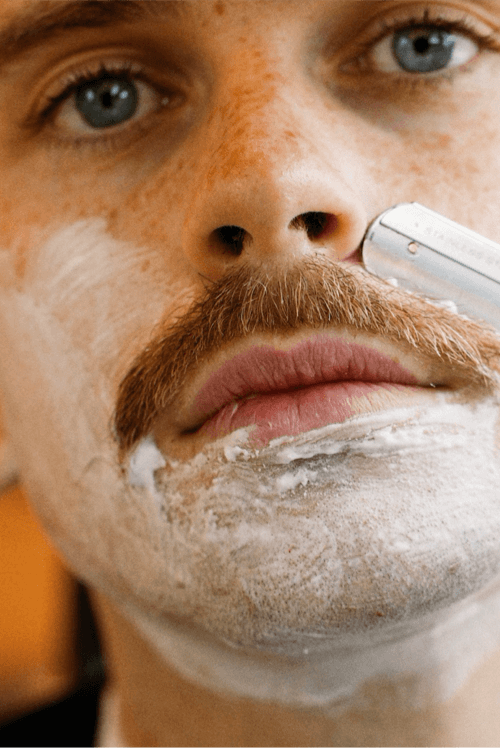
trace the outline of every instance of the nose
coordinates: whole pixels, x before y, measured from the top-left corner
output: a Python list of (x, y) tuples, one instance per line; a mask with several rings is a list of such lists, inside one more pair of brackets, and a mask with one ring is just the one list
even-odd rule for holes
[(367, 217), (363, 203), (354, 188), (358, 181), (344, 150), (348, 135), (344, 134), (341, 146), (335, 147), (335, 134), (329, 138), (314, 125), (314, 113), (298, 114), (287, 107), (275, 90), (272, 97), (255, 83), (247, 85), (247, 104), (236, 94), (217, 108), (218, 117), (212, 112), (211, 123), (200, 140), (190, 193), (182, 235), (183, 251), (197, 271), (213, 281), (240, 264), (282, 266), (296, 263), (306, 256), (323, 254), (335, 261), (354, 260), (366, 229)]

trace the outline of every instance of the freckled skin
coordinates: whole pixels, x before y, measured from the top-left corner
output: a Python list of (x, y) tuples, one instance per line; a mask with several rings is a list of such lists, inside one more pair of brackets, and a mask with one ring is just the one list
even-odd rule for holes
[[(72, 567), (97, 593), (118, 691), (122, 695), (122, 730), (129, 745), (466, 745), (471, 734), (479, 743), (499, 742), (498, 710), (481, 711), (468, 689), (441, 708), (444, 697), (431, 691), (417, 709), (406, 698), (422, 675), (400, 673), (384, 682), (383, 671), (360, 679), (349, 707), (335, 715), (304, 700), (299, 710), (277, 702), (316, 669), (306, 658), (288, 682), (279, 676), (294, 659), (272, 659), (302, 646), (304, 635), (314, 640), (322, 626), (329, 636), (346, 610), (383, 622), (415, 614), (430, 589), (437, 607), (441, 599), (460, 602), (463, 559), (450, 542), (478, 524), (471, 548), (485, 547), (484, 568), (494, 577), (497, 547), (490, 543), (499, 509), (498, 411), (471, 411), (468, 437), (452, 452), (371, 459), (358, 456), (344, 460), (345, 482), (331, 501), (306, 484), (301, 509), (253, 496), (252, 515), (245, 516), (245, 482), (235, 491), (231, 462), (219, 455), (209, 464), (190, 464), (174, 418), (166, 426), (178, 463), (167, 466), (163, 506), (155, 496), (129, 486), (110, 426), (119, 382), (162, 321), (175, 322), (211, 283), (243, 264), (280, 272), (312, 255), (340, 262), (357, 250), (369, 221), (395, 202), (417, 201), (498, 241), (500, 225), (500, 53), (489, 50), (450, 76), (431, 81), (399, 81), (351, 64), (379, 18), (388, 23), (394, 4), (358, 0), (185, 1), (178, 15), (71, 31), (6, 64), (0, 77), (0, 366), (9, 425), (37, 512)], [(67, 101), (43, 121), (36, 118), (69, 71), (95, 70), (105, 61), (132, 62), (144, 67), (143, 82), (170, 101), (118, 128), (86, 129)], [(180, 677), (121, 615), (115, 601), (155, 614), (167, 632), (180, 618), (196, 629), (193, 644), (210, 640), (222, 662), (243, 644), (246, 659), (270, 678), (265, 702), (245, 693), (244, 676), (237, 697), (208, 689), (203, 679), (210, 679), (211, 666)], [(465, 14), (491, 30), (500, 20), (500, 3), (427, 4), (453, 21)], [(293, 219), (309, 211), (331, 214), (330, 230), (318, 239), (292, 227)], [(243, 227), (248, 237), (242, 253), (231, 251), (216, 235), (223, 225)], [(0, 0), (0, 30), (34, 0)], [(410, 560), (385, 550), (419, 538)], [(171, 703), (188, 717), (180, 728), (164, 712)], [(409, 20), (416, 10), (408, 0), (397, 4), (397, 18)], [(488, 670), (478, 672), (485, 692), (499, 689)], [(326, 578), (331, 574), (344, 598), (331, 601)], [(362, 608), (375, 590), (386, 607)], [(384, 340), (377, 340), (376, 350), (396, 358)], [(435, 569), (424, 554), (435, 539)], [(257, 483), (267, 468), (260, 466), (249, 478)], [(269, 535), (261, 514), (270, 508)], [(168, 495), (168, 470), (177, 491)], [(283, 336), (270, 342), (286, 350)], [(380, 704), (382, 680), (388, 704)]]

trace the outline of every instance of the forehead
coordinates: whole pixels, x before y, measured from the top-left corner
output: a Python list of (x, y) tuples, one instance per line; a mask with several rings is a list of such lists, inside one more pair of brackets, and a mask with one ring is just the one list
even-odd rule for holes
[[(369, 22), (371, 16), (388, 8), (414, 6), (414, 0), (326, 0), (0, 0), (0, 48), (3, 59), (8, 58), (11, 52), (18, 52), (52, 38), (65, 31), (112, 25), (120, 22), (178, 20), (195, 24), (185, 32), (200, 34), (207, 25), (206, 18), (208, 14), (217, 19), (219, 27), (228, 27), (237, 19), (245, 21), (262, 16), (272, 18), (271, 28), (279, 25), (278, 18), (289, 18), (295, 16), (307, 23), (309, 7), (312, 13), (311, 20), (328, 13), (329, 25), (337, 26), (343, 38), (355, 29), (350, 25)], [(498, 24), (500, 9), (500, 0), (478, 0), (473, 3), (464, 3), (464, 14), (469, 10), (479, 12), (488, 21)], [(425, 5), (439, 8), (448, 4), (434, 1)]]
[[(309, 8), (312, 14), (310, 19), (328, 18), (328, 26), (337, 27), (342, 37), (349, 36), (360, 23), (368, 23), (371, 16), (388, 9), (414, 5), (414, 0), (65, 0), (0, 0), (0, 51), (4, 60), (11, 52), (18, 52), (52, 38), (65, 31), (112, 25), (120, 22), (178, 20), (193, 24), (189, 29), (185, 28), (182, 33), (200, 34), (207, 25), (207, 14), (218, 20), (219, 28), (230, 27), (231, 23), (239, 19), (247, 22), (252, 18), (267, 17), (271, 19), (270, 27), (279, 26), (278, 18), (289, 19), (297, 15), (298, 23), (307, 22)], [(498, 24), (500, 9), (500, 0), (476, 0), (476, 2), (462, 3), (464, 12), (472, 11), (484, 15), (484, 20)], [(434, 1), (425, 5), (446, 8), (448, 4)]]
[[(271, 8), (274, 14), (281, 10), (289, 14), (292, 6), (314, 4), (318, 0), (143, 0), (0, 0), (0, 31), (8, 30), (11, 35), (20, 37), (26, 34), (39, 35), (40, 31), (58, 31), (72, 28), (111, 24), (115, 22), (154, 19), (192, 19), (197, 16), (201, 18), (211, 14), (228, 22), (242, 11), (247, 18), (261, 15)], [(322, 4), (334, 6), (337, 12), (354, 3), (344, 0), (321, 0)], [(363, 0), (364, 4), (380, 4), (381, 0)], [(354, 0), (358, 5), (361, 0)]]
[[(344, 0), (304, 0), (202, 0), (0, 0), (0, 61), (12, 61), (14, 55), (28, 51), (41, 43), (47, 46), (70, 33), (79, 30), (118, 27), (122, 24), (132, 25), (136, 22), (143, 26), (148, 23), (152, 34), (159, 26), (170, 27), (193, 40), (198, 37), (213, 36), (213, 26), (207, 19), (217, 23), (217, 30), (225, 29), (229, 34), (234, 24), (267, 17), (267, 28), (276, 27), (275, 18), (279, 16), (290, 20), (301, 8), (300, 18), (308, 17), (309, 8), (334, 8), (339, 18), (352, 3)], [(370, 5), (381, 4), (378, 0)]]
[[(212, 10), (218, 15), (225, 15), (228, 6), (245, 6), (245, 12), (258, 14), (263, 7), (270, 4), (275, 7), (279, 4), (290, 6), (295, 0), (234, 0), (171, 0), (0, 0), (0, 24), (4, 26), (14, 22), (20, 22), (20, 30), (25, 31), (24, 26), (34, 28), (38, 22), (42, 25), (53, 19), (69, 25), (79, 22), (86, 24), (94, 16), (97, 21), (115, 20), (131, 20), (135, 18), (169, 16), (182, 17), (195, 14), (199, 10)], [(339, 0), (338, 4), (342, 4), (345, 0)]]

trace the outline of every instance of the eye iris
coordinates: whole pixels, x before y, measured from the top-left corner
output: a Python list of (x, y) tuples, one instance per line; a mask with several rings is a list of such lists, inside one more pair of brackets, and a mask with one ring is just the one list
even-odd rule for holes
[(456, 36), (443, 30), (428, 28), (420, 28), (418, 29), (405, 29), (398, 32), (394, 35), (392, 50), (394, 56), (400, 66), (408, 72), (421, 73), (436, 71), (446, 67), (452, 58), (454, 48), (456, 41)]
[(125, 78), (119, 78), (113, 77), (87, 82), (78, 87), (75, 93), (75, 100), (77, 109), (88, 124), (96, 128), (104, 128), (119, 124), (132, 117), (137, 108), (138, 100), (138, 94), (136, 86), (130, 81)]

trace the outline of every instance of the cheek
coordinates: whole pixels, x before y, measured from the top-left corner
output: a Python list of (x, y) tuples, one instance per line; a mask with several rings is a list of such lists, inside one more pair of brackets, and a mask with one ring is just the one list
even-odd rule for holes
[(433, 105), (429, 115), (423, 114), (425, 107), (413, 112), (395, 108), (391, 117), (373, 132), (374, 137), (366, 140), (363, 151), (371, 185), (385, 186), (383, 190), (377, 189), (374, 205), (381, 210), (400, 202), (417, 201), (465, 225), (498, 241), (498, 206), (500, 199), (500, 130), (498, 126), (498, 104), (495, 97), (496, 84), (492, 83), (490, 87), (494, 94), (488, 95), (483, 91), (465, 92), (458, 107), (455, 99), (443, 97), (442, 112)]
[(21, 279), (17, 278), (9, 253), (1, 255), (5, 294), (12, 297), (12, 304), (32, 305), (44, 319), (44, 325), (64, 338), (66, 350), (83, 357), (88, 370), (114, 384), (135, 355), (149, 340), (154, 326), (188, 304), (192, 298), (187, 277), (169, 272), (166, 258), (127, 242), (115, 240), (106, 230), (106, 223), (102, 218), (78, 221), (59, 230), (40, 245), (31, 250)]
[(139, 351), (147, 344), (156, 324), (189, 304), (190, 296), (186, 279), (170, 277), (157, 271), (154, 262), (148, 263), (148, 253), (130, 244), (114, 240), (106, 231), (102, 219), (74, 223), (60, 230), (41, 245), (32, 249), (21, 280), (16, 274), (14, 255), (0, 251), (0, 270), (3, 288), (0, 297), (0, 373), (7, 426), (16, 445), (20, 461), (27, 471), (47, 472), (47, 476), (39, 476), (33, 485), (53, 485), (53, 478), (69, 472), (78, 477), (86, 471), (89, 464), (101, 455), (104, 446), (108, 446), (115, 462), (115, 448), (110, 427), (115, 406), (118, 383)]
[(17, 278), (11, 254), (0, 253), (3, 287), (0, 297), (0, 376), (6, 423), (33, 506), (54, 542), (74, 569), (86, 580), (113, 580), (112, 587), (123, 591), (123, 579), (131, 579), (140, 589), (154, 570), (161, 570), (162, 560), (157, 558), (155, 502), (139, 504), (128, 496), (117, 461), (117, 451), (110, 427), (115, 402), (116, 384), (138, 349), (146, 345), (154, 325), (171, 310), (186, 304), (190, 293), (184, 281), (141, 271), (147, 254), (136, 247), (114, 240), (106, 231), (102, 219), (68, 225), (32, 251), (22, 279)]

